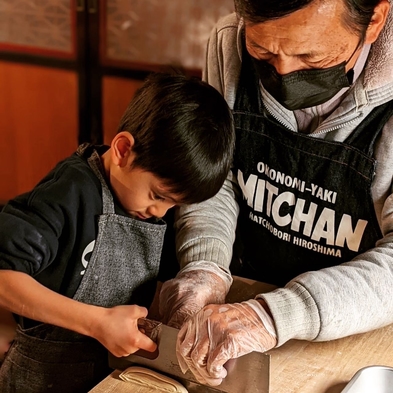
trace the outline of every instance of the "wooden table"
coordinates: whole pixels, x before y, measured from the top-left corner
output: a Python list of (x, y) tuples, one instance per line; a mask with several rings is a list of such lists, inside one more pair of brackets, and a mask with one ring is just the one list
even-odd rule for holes
[[(269, 393), (340, 393), (351, 378), (361, 368), (372, 365), (381, 365), (393, 367), (393, 324), (384, 328), (332, 341), (319, 343), (296, 340), (290, 340), (282, 346), (267, 352), (270, 357), (270, 384)], [(227, 302), (236, 302), (249, 299), (259, 293), (272, 291), (274, 286), (234, 276), (234, 282), (227, 298)], [(135, 387), (125, 387), (116, 377), (119, 371), (115, 371), (90, 392), (92, 393), (119, 392), (137, 392)], [(155, 318), (157, 314), (157, 302), (154, 301), (150, 311), (150, 317)]]
[(280, 347), (268, 352), (271, 357), (270, 380), (270, 393), (340, 393), (355, 373), (361, 368), (372, 365), (393, 366), (393, 325), (390, 326), (367, 333), (322, 343), (314, 343), (292, 340)]

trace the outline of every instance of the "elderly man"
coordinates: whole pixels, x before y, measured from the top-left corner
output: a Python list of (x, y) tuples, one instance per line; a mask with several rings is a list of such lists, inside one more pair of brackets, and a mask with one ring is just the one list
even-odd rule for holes
[[(392, 189), (393, 167), (393, 17), (388, 0), (235, 0), (236, 13), (219, 21), (209, 40), (204, 78), (222, 93), (233, 110), (237, 133), (236, 150), (232, 170), (220, 193), (205, 203), (181, 208), (176, 219), (177, 251), (181, 269), (177, 276), (164, 284), (160, 299), (165, 321), (172, 326), (182, 326), (178, 340), (178, 358), (184, 370), (189, 368), (201, 382), (217, 386), (226, 375), (225, 362), (252, 351), (265, 351), (293, 339), (324, 341), (368, 331), (393, 323), (393, 200)], [(230, 261), (232, 270), (241, 275), (277, 285), (279, 289), (238, 304), (222, 304), (231, 284)]]

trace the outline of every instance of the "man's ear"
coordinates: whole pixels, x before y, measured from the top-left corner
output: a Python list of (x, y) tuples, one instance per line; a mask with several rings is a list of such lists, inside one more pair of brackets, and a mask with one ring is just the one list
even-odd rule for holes
[(374, 12), (368, 27), (366, 31), (365, 40), (365, 44), (370, 44), (374, 43), (377, 39), (382, 30), (385, 25), (389, 12), (390, 8), (390, 4), (388, 0), (383, 0), (375, 7)]
[(111, 146), (111, 157), (114, 164), (123, 167), (128, 164), (135, 141), (131, 133), (127, 131), (122, 131), (115, 135), (112, 141)]

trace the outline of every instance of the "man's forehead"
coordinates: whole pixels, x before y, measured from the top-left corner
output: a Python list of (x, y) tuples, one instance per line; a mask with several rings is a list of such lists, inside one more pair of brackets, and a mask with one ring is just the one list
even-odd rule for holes
[(345, 28), (340, 17), (336, 14), (322, 17), (318, 12), (307, 10), (303, 10), (307, 14), (317, 14), (319, 18), (311, 18), (312, 20), (300, 22), (298, 16), (291, 15), (287, 17), (256, 24), (245, 24), (245, 33), (247, 46), (257, 51), (264, 51), (276, 54), (281, 52), (289, 56), (315, 56), (326, 54), (326, 50), (337, 52), (345, 50), (354, 35)]
[[(296, 45), (288, 47), (292, 50), (292, 53), (286, 53), (289, 55), (316, 55), (321, 54), (321, 50), (319, 45), (316, 45), (316, 48), (313, 48), (311, 43), (308, 41), (303, 43), (304, 51), (299, 49), (303, 46), (298, 42), (296, 42)], [(253, 38), (252, 34), (246, 34), (246, 40), (247, 46), (259, 51), (264, 51), (268, 52), (270, 51), (267, 44), (268, 40), (260, 35), (257, 39)]]
[(245, 21), (245, 27), (254, 30), (263, 30), (265, 35), (270, 31), (274, 36), (283, 36), (296, 34), (296, 36), (301, 36), (302, 31), (306, 34), (309, 32), (323, 32), (326, 34), (334, 34), (338, 30), (344, 30), (344, 17), (346, 12), (348, 12), (343, 0), (320, 0), (312, 2), (304, 8), (293, 12), (283, 17), (267, 20), (261, 23), (252, 23)]

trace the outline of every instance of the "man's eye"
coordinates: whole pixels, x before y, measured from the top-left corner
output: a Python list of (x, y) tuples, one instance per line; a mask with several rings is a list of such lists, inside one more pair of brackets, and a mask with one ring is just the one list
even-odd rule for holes
[(270, 54), (272, 53), (266, 52), (268, 53), (262, 52), (263, 53), (258, 52), (256, 55), (257, 57), (257, 59), (262, 60), (267, 60), (273, 57), (274, 55)]
[(321, 64), (323, 61), (319, 59), (307, 58), (302, 59), (309, 64), (314, 64), (312, 65)]
[(306, 63), (315, 66), (321, 65), (321, 66), (327, 63), (329, 63), (330, 59), (326, 58), (327, 57), (321, 58), (321, 56), (309, 55), (303, 55), (299, 57)]

